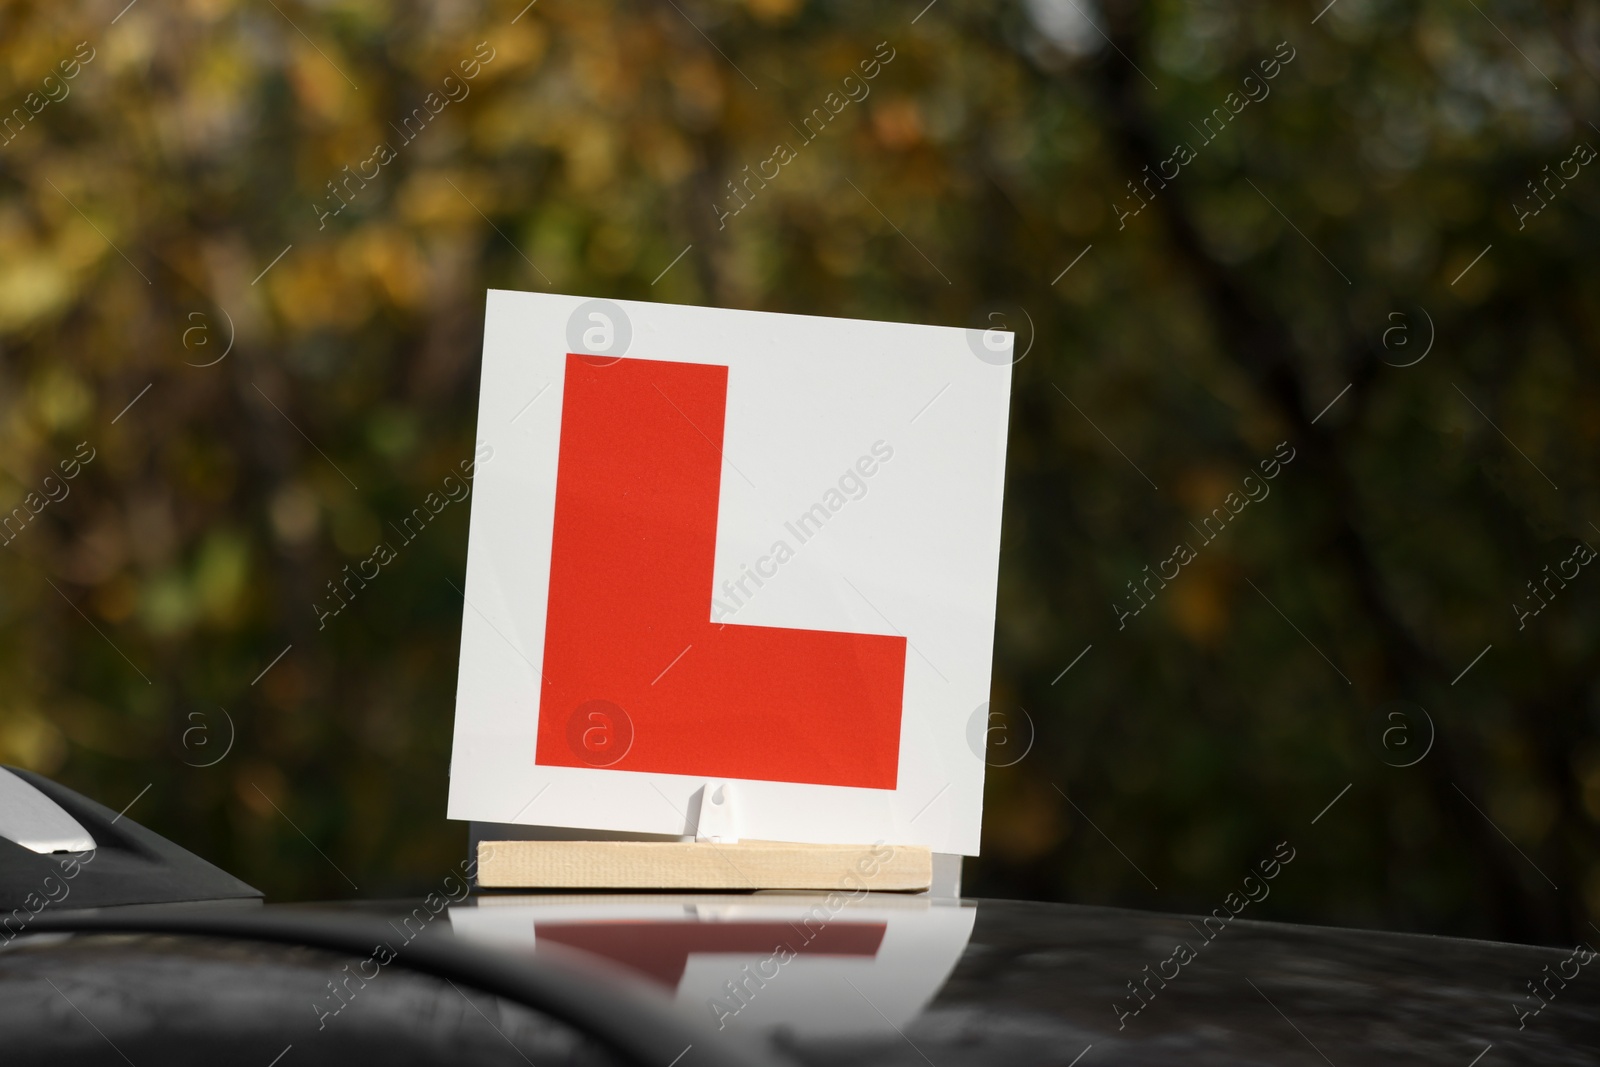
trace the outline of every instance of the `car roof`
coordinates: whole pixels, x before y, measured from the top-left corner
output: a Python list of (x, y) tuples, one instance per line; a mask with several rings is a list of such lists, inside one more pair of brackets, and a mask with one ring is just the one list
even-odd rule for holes
[[(727, 1052), (735, 1063), (769, 1052), (783, 1060), (832, 1064), (1066, 1064), (1149, 1063), (1455, 1063), (1484, 1062), (1591, 1063), (1600, 1042), (1600, 1012), (1582, 991), (1593, 950), (1540, 948), (1452, 938), (1249, 921), (1229, 915), (1187, 916), (1060, 904), (888, 894), (460, 894), (441, 892), (417, 900), (225, 907), (227, 912), (284, 922), (310, 918), (333, 927), (377, 929), (403, 966), (414, 944), (447, 944), (470, 951), (480, 967), (554, 965), (629, 1005), (650, 1005), (677, 1020), (690, 1045)], [(219, 915), (216, 905), (101, 910), (98, 915)], [(230, 957), (283, 968), (282, 950), (251, 944)], [(168, 940), (145, 950), (178, 955), (194, 951)], [(321, 980), (336, 962), (318, 957), (309, 963)], [(0, 954), (0, 990), (13, 963)]]

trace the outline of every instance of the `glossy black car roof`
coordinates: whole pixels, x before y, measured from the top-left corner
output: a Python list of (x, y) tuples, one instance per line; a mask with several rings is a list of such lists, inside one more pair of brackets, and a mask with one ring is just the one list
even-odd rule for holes
[[(103, 909), (91, 918), (199, 916), (223, 931), (231, 921), (287, 928), (288, 937), (67, 933), (75, 913), (52, 913), (0, 952), (0, 1023), (9, 1062), (237, 1062), (284, 1067), (315, 1063), (626, 1063), (628, 1054), (578, 1035), (587, 1028), (641, 1029), (663, 1023), (658, 1046), (640, 1059), (669, 1067), (672, 1042), (682, 1041), (680, 1067), (715, 1062), (936, 1065), (1275, 1064), (1590, 1064), (1598, 1061), (1600, 1024), (1592, 953), (1423, 936), (1197, 918), (1057, 904), (873, 894), (857, 900), (809, 894), (767, 893), (751, 895), (479, 895), (353, 905), (193, 905), (155, 909)], [(506, 994), (518, 969), (536, 970), (556, 1002), (548, 1014), (520, 1008)], [(296, 945), (293, 926), (308, 921), (335, 937)], [(442, 970), (427, 951), (454, 953)]]

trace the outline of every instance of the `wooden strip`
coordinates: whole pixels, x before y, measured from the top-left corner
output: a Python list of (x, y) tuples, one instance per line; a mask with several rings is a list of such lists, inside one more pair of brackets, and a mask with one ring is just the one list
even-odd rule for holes
[(915, 891), (929, 889), (932, 875), (931, 851), (927, 847), (834, 845), (747, 841), (735, 843), (611, 841), (515, 841), (480, 841), (477, 871), (478, 886), (490, 888), (764, 889)]

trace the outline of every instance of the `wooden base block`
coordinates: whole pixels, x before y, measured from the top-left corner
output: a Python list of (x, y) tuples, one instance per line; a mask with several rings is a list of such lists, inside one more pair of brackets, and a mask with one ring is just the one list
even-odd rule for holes
[(731, 844), (645, 841), (548, 841), (514, 840), (479, 842), (477, 884), (486, 888), (591, 888), (752, 890), (785, 889), (854, 892), (864, 887), (878, 891), (917, 891), (929, 889), (932, 879), (932, 852), (926, 847), (833, 845), (746, 841)]

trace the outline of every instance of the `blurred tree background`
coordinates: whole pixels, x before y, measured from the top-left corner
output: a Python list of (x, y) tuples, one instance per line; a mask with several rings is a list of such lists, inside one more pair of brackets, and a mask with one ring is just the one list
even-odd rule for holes
[[(0, 479), (0, 600), (0, 760), (53, 775), (285, 899), (402, 893), (433, 885), (464, 852), (464, 827), (443, 820), (468, 513), (451, 507), (348, 610), (321, 629), (311, 604), (473, 449), (484, 289), (491, 286), (1018, 331), (993, 704), (1008, 732), (989, 772), (984, 856), (967, 864), (969, 892), (1208, 912), (1284, 839), (1298, 855), (1255, 916), (1572, 943), (1600, 913), (1600, 575), (1569, 561), (1581, 539), (1600, 546), (1599, 167), (1588, 165), (1599, 142), (1600, 12), (1585, 4), (1376, 0), (1267, 3), (976, 0), (547, 0), (483, 3), (106, 0), (0, 7)], [(1210, 544), (1196, 529), (1282, 441), (1295, 456)], [(798, 156), (730, 218), (731, 188), (787, 142)], [(1132, 591), (1184, 541), (1199, 552), (1135, 617)], [(884, 43), (889, 58), (856, 101), (843, 80)], [(831, 121), (808, 143), (796, 126), (824, 106)], [(409, 141), (400, 123), (426, 105), (430, 122)]]

